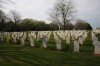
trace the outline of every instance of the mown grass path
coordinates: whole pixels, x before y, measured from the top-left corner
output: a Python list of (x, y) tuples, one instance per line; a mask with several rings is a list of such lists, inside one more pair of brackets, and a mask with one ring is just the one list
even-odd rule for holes
[(0, 45), (0, 66), (100, 66), (100, 56), (96, 56), (90, 53), (74, 53), (66, 51), (58, 51), (46, 49), (40, 48), (34, 48), (27, 46), (22, 46), (24, 47), (9, 45), (11, 46), (7, 45), (8, 46), (4, 45)]

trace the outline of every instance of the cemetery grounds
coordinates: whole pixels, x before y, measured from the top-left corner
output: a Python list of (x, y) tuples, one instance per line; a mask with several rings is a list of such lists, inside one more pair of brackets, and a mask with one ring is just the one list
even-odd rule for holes
[[(37, 38), (34, 39), (34, 44), (35, 44), (34, 48), (33, 45), (30, 46), (29, 38), (27, 37), (25, 38), (25, 42), (24, 44), (26, 45), (22, 45), (21, 40), (17, 40), (17, 43), (15, 43), (11, 40), (14, 38), (8, 38), (11, 36), (7, 36), (12, 34), (10, 33), (8, 33), (5, 39), (5, 40), (2, 41), (0, 37), (0, 65), (1, 66), (100, 66), (100, 55), (96, 55), (94, 52), (95, 46), (93, 44), (92, 35), (92, 31), (84, 31), (88, 34), (87, 35), (84, 41), (83, 40), (83, 45), (79, 45), (79, 52), (74, 52), (74, 40), (77, 40), (72, 38), (72, 34), (70, 37), (70, 44), (66, 44), (66, 41), (64, 40), (63, 39), (62, 35), (65, 35), (61, 33), (63, 33), (64, 32), (55, 31), (56, 36), (58, 36), (61, 42), (61, 48), (56, 48), (56, 39), (55, 41), (54, 36), (53, 31), (50, 31), (50, 33), (51, 33), (47, 43), (47, 47), (45, 48), (42, 47), (42, 40), (44, 39), (39, 36), (39, 39)], [(42, 33), (46, 31), (42, 31), (42, 32), (39, 33), (43, 36), (45, 33), (44, 34)], [(100, 35), (99, 34), (97, 35), (100, 40)], [(26, 36), (28, 33), (30, 32), (26, 32)], [(2, 36), (0, 35), (1, 38)], [(75, 33), (74, 31), (73, 33)]]

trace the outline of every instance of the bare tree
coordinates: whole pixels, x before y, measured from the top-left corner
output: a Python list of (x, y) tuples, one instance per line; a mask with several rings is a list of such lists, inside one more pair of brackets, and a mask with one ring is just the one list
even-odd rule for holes
[(2, 22), (2, 20), (5, 20), (5, 16), (6, 16), (4, 12), (1, 10), (0, 11), (0, 22)]
[(15, 3), (10, 0), (0, 0), (0, 8), (3, 8), (3, 4), (8, 3)]
[(53, 9), (49, 11), (51, 12), (50, 13), (49, 16), (50, 14), (50, 19), (54, 22), (56, 22), (59, 26), (63, 27), (64, 31), (65, 31), (65, 27), (66, 23), (71, 21), (73, 17), (73, 13), (77, 12), (76, 11), (74, 8), (73, 2), (70, 0), (57, 0), (55, 4)]
[(17, 24), (20, 23), (21, 18), (20, 14), (16, 11), (15, 10), (11, 10), (10, 12), (10, 16), (11, 20), (12, 21)]

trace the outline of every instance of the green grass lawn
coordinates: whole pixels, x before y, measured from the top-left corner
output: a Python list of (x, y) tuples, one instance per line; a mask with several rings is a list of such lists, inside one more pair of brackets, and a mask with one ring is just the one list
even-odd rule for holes
[(34, 48), (27, 46), (22, 46), (24, 47), (20, 46), (22, 47), (15, 45), (17, 46), (13, 45), (9, 45), (5, 44), (4, 45), (0, 45), (0, 66), (100, 66), (100, 56), (96, 56), (90, 53), (74, 53), (66, 51), (58, 51), (46, 49), (40, 48)]
[(39, 42), (35, 41), (35, 48), (31, 47), (30, 46), (29, 42), (27, 41), (25, 44), (25, 46), (19, 46), (19, 44), (9, 44), (2, 42), (0, 44), (0, 66), (100, 66), (100, 56), (97, 56), (93, 54), (94, 48), (93, 44), (92, 46), (91, 35), (90, 37), (86, 37), (88, 38), (84, 41), (84, 45), (81, 46), (80, 44), (80, 53), (74, 53), (73, 50), (73, 42), (71, 39), (71, 44), (67, 45), (69, 44), (66, 44), (64, 40), (62, 40), (62, 50), (58, 51), (56, 49), (56, 42), (54, 41), (54, 37), (52, 33), (50, 37), (50, 38), (47, 44), (48, 44), (47, 47), (47, 49), (45, 49), (41, 48), (42, 44), (42, 41), (41, 40), (37, 41)]

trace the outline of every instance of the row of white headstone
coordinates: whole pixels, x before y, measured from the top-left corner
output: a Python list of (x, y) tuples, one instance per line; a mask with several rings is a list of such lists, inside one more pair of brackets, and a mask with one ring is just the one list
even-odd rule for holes
[[(43, 48), (47, 48), (47, 44), (50, 38), (50, 36), (52, 32), (52, 31), (38, 31), (37, 35), (36, 32), (37, 31), (34, 31), (30, 32), (26, 33), (28, 32), (4, 32), (0, 33), (0, 40), (2, 41), (6, 39), (8, 43), (8, 40), (12, 38), (14, 43), (18, 42), (17, 41), (17, 39), (21, 41), (21, 46), (25, 45), (25, 40), (28, 36), (30, 43), (30, 44), (33, 48), (35, 45), (35, 44), (34, 40), (37, 39), (37, 41), (40, 40), (42, 40), (42, 46)], [(80, 50), (79, 46), (80, 44), (83, 45), (83, 41), (86, 39), (87, 35), (88, 32), (86, 31), (76, 31), (72, 30), (74, 31), (64, 31), (66, 32), (62, 31), (53, 31), (54, 38), (55, 42), (56, 42), (56, 46), (57, 50), (61, 50), (62, 48), (61, 44), (61, 40), (66, 40), (66, 44), (70, 44), (71, 42), (71, 37), (74, 42), (74, 52), (79, 52), (79, 48)], [(100, 54), (100, 42), (93, 32), (98, 33), (100, 33), (100, 31), (94, 30), (92, 32), (92, 38), (94, 47), (95, 45), (94, 53), (96, 54)]]
[[(59, 32), (55, 31), (53, 34), (54, 34), (54, 37), (56, 42), (56, 47), (57, 47), (57, 50), (61, 50), (62, 48), (61, 48), (61, 37), (63, 40), (66, 40), (66, 44), (70, 44), (70, 40), (72, 36), (72, 39), (74, 41), (74, 52), (79, 52), (79, 50), (80, 48), (79, 47), (80, 44), (83, 45), (83, 41), (86, 39), (88, 33), (87, 31), (66, 31), (66, 32), (59, 31)], [(96, 30), (92, 31), (92, 35), (91, 36), (92, 36), (93, 45), (94, 45), (95, 49), (94, 49), (94, 52), (95, 54), (100, 54), (100, 42), (96, 36), (93, 32), (98, 33), (100, 34), (100, 31), (95, 31)], [(56, 34), (58, 34), (56, 35)], [(60, 35), (58, 36), (58, 35)], [(61, 36), (59, 37), (59, 36)]]
[(54, 33), (53, 31), (55, 42), (56, 40), (56, 44), (57, 50), (61, 50), (62, 49), (61, 46), (61, 42), (62, 38), (64, 40), (66, 40), (66, 44), (70, 44), (71, 42), (71, 38), (72, 36), (72, 40), (74, 41), (74, 52), (79, 52), (79, 44), (82, 44), (83, 46), (83, 42), (87, 36), (87, 32), (85, 31), (64, 31), (66, 32), (61, 31), (57, 32), (59, 31), (55, 31)]
[(99, 33), (100, 35), (100, 32), (99, 31), (95, 32), (97, 31), (93, 31), (92, 34), (93, 45), (94, 45), (95, 47), (94, 51), (95, 49), (94, 53), (97, 54), (99, 54), (100, 56), (100, 42), (97, 36), (96, 37), (96, 33)]

